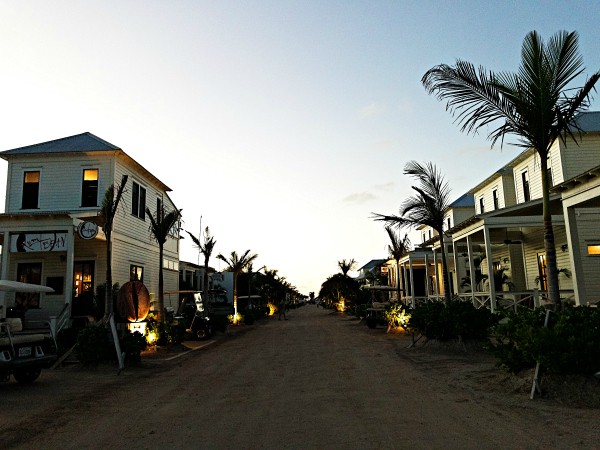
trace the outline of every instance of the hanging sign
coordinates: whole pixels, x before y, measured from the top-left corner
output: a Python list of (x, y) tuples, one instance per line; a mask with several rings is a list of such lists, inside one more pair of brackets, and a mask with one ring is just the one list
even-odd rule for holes
[(98, 232), (98, 225), (95, 223), (86, 221), (82, 221), (78, 226), (78, 233), (81, 238), (85, 240), (89, 240), (93, 239), (97, 236)]

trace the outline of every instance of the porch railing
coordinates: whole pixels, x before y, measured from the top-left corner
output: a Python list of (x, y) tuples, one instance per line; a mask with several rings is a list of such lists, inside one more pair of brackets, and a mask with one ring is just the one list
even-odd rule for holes
[(70, 322), (70, 304), (66, 303), (61, 311), (58, 315), (50, 317), (50, 328), (53, 336), (56, 340), (56, 337), (61, 330), (69, 326)]
[[(494, 310), (511, 310), (516, 311), (526, 309), (532, 310), (550, 303), (546, 292), (536, 289), (525, 291), (508, 291), (496, 292), (494, 306)], [(490, 292), (477, 292), (473, 293), (461, 293), (456, 295), (460, 300), (471, 302), (478, 309), (484, 307), (492, 309), (492, 297)], [(407, 296), (402, 299), (405, 304), (414, 306), (431, 301), (443, 301), (444, 296), (427, 296), (415, 297)], [(572, 302), (574, 299), (574, 290), (560, 290), (561, 301), (566, 302)]]

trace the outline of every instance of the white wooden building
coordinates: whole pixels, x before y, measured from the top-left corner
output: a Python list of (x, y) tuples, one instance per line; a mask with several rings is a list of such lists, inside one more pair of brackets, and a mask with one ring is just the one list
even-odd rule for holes
[[(66, 314), (74, 316), (91, 314), (89, 299), (98, 286), (106, 282), (106, 240), (101, 227), (96, 235), (96, 224), (102, 223), (98, 216), (104, 195), (111, 184), (118, 185), (126, 174), (128, 178), (125, 191), (114, 221), (112, 239), (112, 281), (121, 285), (132, 279), (140, 279), (146, 286), (153, 297), (158, 295), (159, 249), (149, 230), (150, 222), (144, 211), (147, 206), (154, 215), (162, 205), (167, 212), (176, 208), (168, 195), (170, 189), (120, 148), (89, 133), (83, 134), (0, 152), (0, 157), (8, 162), (5, 214), (0, 214), (0, 243), (2, 247), (1, 278), (50, 286), (56, 291), (52, 294), (23, 295), (0, 293), (0, 317), (4, 317), (8, 308), (47, 310), (49, 315)], [(176, 290), (178, 284), (179, 237), (176, 226), (164, 247), (163, 270), (165, 290)]]

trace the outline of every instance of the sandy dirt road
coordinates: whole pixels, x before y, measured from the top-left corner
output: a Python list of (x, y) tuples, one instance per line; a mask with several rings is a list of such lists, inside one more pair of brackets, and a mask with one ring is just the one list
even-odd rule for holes
[(33, 386), (23, 387), (13, 382), (0, 385), (0, 448), (51, 449), (118, 448), (145, 449), (390, 449), (394, 448), (429, 449), (497, 449), (600, 448), (600, 410), (572, 408), (541, 400), (530, 401), (527, 395), (491, 388), (489, 383), (481, 383), (496, 374), (492, 361), (484, 355), (445, 354), (406, 348), (411, 338), (387, 334), (381, 329), (371, 330), (356, 321), (310, 305), (290, 312), (288, 321), (272, 320), (249, 327), (247, 331), (171, 361), (147, 363), (116, 376), (112, 368), (88, 369), (72, 368), (46, 372)]

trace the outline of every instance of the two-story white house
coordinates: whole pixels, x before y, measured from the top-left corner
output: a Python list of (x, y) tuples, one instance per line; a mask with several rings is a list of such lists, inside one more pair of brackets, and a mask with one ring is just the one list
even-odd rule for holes
[(99, 213), (105, 193), (111, 184), (118, 185), (127, 174), (126, 188), (114, 220), (112, 238), (112, 281), (121, 285), (130, 280), (142, 280), (153, 297), (158, 295), (159, 267), (162, 263), (165, 291), (178, 289), (179, 229), (175, 226), (164, 247), (164, 260), (159, 262), (159, 249), (149, 230), (150, 222), (146, 215), (146, 206), (154, 215), (159, 208), (169, 211), (175, 208), (168, 194), (171, 189), (118, 147), (89, 133), (81, 134), (42, 143), (0, 152), (0, 157), (8, 162), (5, 214), (0, 214), (0, 243), (2, 247), (1, 278), (50, 286), (55, 290), (52, 294), (18, 294), (0, 293), (0, 317), (5, 317), (7, 308), (13, 307), (20, 310), (37, 309), (47, 310), (49, 315), (68, 314), (75, 316), (92, 314), (89, 294), (96, 292), (96, 288), (106, 282), (107, 246)]
[[(513, 302), (532, 301), (528, 293), (537, 288), (542, 294), (546, 289), (546, 261), (543, 232), (541, 175), (539, 157), (532, 149), (527, 149), (506, 165), (470, 190), (475, 200), (475, 216), (454, 225), (446, 232), (454, 249), (455, 280), (466, 279), (471, 283), (456, 283), (453, 292), (464, 296), (471, 295), (474, 301), (494, 307), (498, 299)], [(556, 141), (551, 148), (549, 158), (549, 173), (553, 186), (562, 185), (551, 196), (551, 210), (557, 256), (561, 294), (564, 300), (574, 300), (577, 304), (598, 301), (600, 297), (582, 285), (574, 286), (576, 278), (569, 276), (575, 272), (583, 274), (582, 264), (590, 271), (600, 262), (592, 257), (583, 263), (580, 255), (589, 255), (587, 246), (576, 233), (575, 219), (587, 214), (589, 220), (579, 219), (577, 223), (593, 249), (596, 242), (600, 242), (597, 224), (600, 218), (597, 199), (594, 195), (597, 181), (589, 181), (596, 176), (593, 170), (600, 160), (600, 112), (588, 112), (578, 116), (578, 125), (582, 133), (574, 129), (577, 141), (567, 137), (567, 142)], [(435, 237), (424, 243), (434, 248), (440, 240)], [(600, 278), (587, 274), (587, 279), (600, 286)], [(565, 223), (566, 208), (570, 208), (571, 226)], [(467, 265), (461, 274), (461, 258)], [(485, 295), (478, 295), (476, 291), (485, 291)], [(580, 186), (584, 178), (586, 187)], [(573, 288), (579, 288), (579, 295)], [(569, 251), (575, 247), (577, 252)]]

